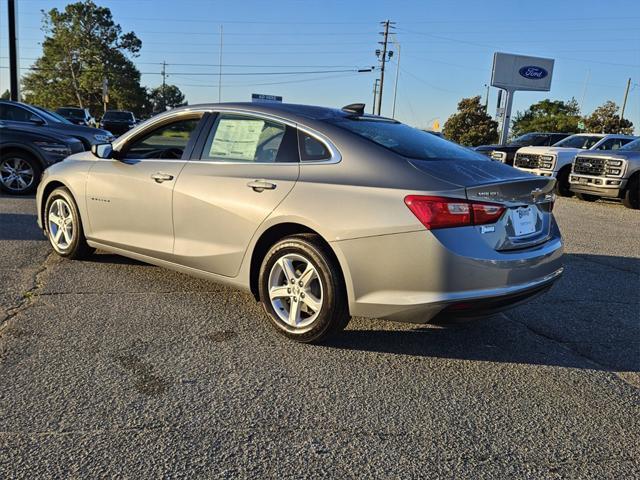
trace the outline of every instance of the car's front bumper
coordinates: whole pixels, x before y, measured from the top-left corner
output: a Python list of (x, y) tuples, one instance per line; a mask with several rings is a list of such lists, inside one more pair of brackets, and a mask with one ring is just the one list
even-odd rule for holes
[(555, 178), (557, 174), (557, 173), (558, 172), (545, 169), (541, 169), (537, 168), (533, 169), (529, 169), (515, 166), (517, 169), (525, 172), (540, 176), (547, 177), (551, 177)]
[(489, 304), (492, 310), (508, 307), (540, 293), (559, 279), (563, 271), (562, 258), (563, 248), (559, 232), (554, 222), (552, 236), (546, 243), (530, 248), (501, 253), (479, 242), (474, 242), (472, 249), (464, 242), (465, 232), (460, 232), (463, 240), (456, 246), (427, 230), (333, 242), (334, 249), (337, 253), (345, 274), (351, 315), (417, 323), (426, 323), (443, 311), (467, 316), (485, 312)]
[(626, 188), (627, 183), (627, 179), (617, 178), (613, 178), (572, 173), (570, 176), (570, 190), (576, 193), (581, 193), (599, 196), (609, 198), (621, 198)]

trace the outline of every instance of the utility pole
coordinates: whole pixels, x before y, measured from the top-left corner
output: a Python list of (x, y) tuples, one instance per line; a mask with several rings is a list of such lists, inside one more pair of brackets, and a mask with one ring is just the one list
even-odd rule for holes
[(166, 111), (166, 61), (163, 60), (162, 67), (161, 76), (162, 74), (162, 90), (161, 94), (162, 104), (162, 111)]
[(488, 113), (488, 102), (490, 89), (490, 85), (486, 84), (484, 85), (486, 88), (485, 106), (484, 104), (485, 112), (486, 113)]
[(218, 97), (218, 103), (220, 103), (222, 99), (221, 95), (222, 87), (222, 58), (223, 52), (223, 26), (221, 23), (220, 28), (220, 38), (219, 61), (219, 74)]
[(17, 19), (16, 4), (15, 0), (8, 0), (8, 13), (9, 57), (10, 89), (10, 99), (14, 101), (19, 101), (20, 99), (18, 55), (17, 24)]
[(376, 110), (376, 101), (378, 93), (378, 89), (380, 80), (380, 78), (376, 78), (374, 82), (373, 95), (372, 112), (375, 116)]
[(629, 78), (627, 82), (621, 112), (620, 118), (621, 122), (623, 120), (627, 102), (628, 96), (628, 94), (630, 90), (631, 82), (631, 78)]
[(379, 49), (375, 51), (381, 63), (380, 68), (380, 86), (377, 101), (377, 115), (381, 115), (382, 98), (383, 94), (384, 82), (385, 65), (388, 59), (390, 59), (393, 53), (391, 52), (387, 53), (389, 30), (389, 28), (395, 28), (392, 26), (396, 23), (388, 20), (380, 23), (384, 26), (384, 31), (379, 33), (384, 36), (382, 41), (378, 42), (382, 47), (382, 53)]

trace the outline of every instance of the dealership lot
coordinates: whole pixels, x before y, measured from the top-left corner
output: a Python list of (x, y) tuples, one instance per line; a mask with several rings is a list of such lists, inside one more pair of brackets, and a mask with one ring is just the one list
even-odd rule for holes
[(405, 325), (356, 318), (343, 335), (325, 346), (308, 346), (285, 341), (268, 327), (258, 304), (246, 293), (112, 255), (98, 254), (92, 261), (70, 262), (53, 255), (36, 226), (34, 198), (0, 197), (0, 331), (0, 477), (213, 475), (221, 477), (327, 475), (336, 476), (498, 478), (632, 478), (640, 473), (640, 214), (612, 202), (589, 203), (560, 198), (555, 211), (566, 241), (566, 274), (551, 292), (529, 304), (485, 320), (446, 327)]

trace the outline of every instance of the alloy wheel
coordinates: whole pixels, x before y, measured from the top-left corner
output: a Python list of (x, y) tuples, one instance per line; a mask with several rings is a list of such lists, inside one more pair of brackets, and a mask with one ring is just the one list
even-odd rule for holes
[(63, 198), (57, 198), (50, 205), (48, 213), (48, 228), (50, 241), (56, 250), (61, 251), (67, 250), (70, 246), (73, 240), (74, 232), (74, 223), (72, 211), (70, 206)]
[(0, 180), (7, 189), (18, 192), (25, 190), (31, 186), (34, 182), (35, 174), (33, 167), (25, 160), (19, 157), (9, 157), (11, 158), (4, 159), (0, 165)]
[(311, 261), (301, 255), (292, 253), (281, 256), (273, 265), (268, 278), (269, 298), (272, 306), (284, 329), (298, 331), (312, 325), (321, 312), (323, 300), (323, 285), (317, 270)]

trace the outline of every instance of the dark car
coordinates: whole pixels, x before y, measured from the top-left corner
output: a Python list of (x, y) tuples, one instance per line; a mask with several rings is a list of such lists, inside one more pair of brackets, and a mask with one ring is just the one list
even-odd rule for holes
[(476, 151), (489, 157), (493, 160), (508, 164), (513, 166), (514, 157), (517, 150), (522, 147), (529, 146), (551, 146), (572, 134), (568, 133), (550, 133), (533, 132), (522, 135), (516, 138), (506, 145), (482, 145), (475, 148)]
[(25, 129), (31, 132), (44, 135), (55, 134), (75, 137), (83, 143), (85, 151), (90, 149), (91, 145), (113, 141), (114, 137), (109, 131), (98, 129), (80, 125), (75, 125), (56, 114), (34, 106), (18, 102), (0, 100), (0, 121), (3, 121), (7, 126), (19, 129)]
[(105, 113), (100, 123), (101, 128), (111, 131), (116, 135), (120, 135), (126, 132), (135, 126), (136, 126), (137, 122), (133, 113), (129, 111), (108, 110)]
[(50, 131), (46, 132), (42, 129), (17, 127), (0, 119), (0, 190), (13, 194), (25, 194), (32, 193), (36, 188), (44, 169), (72, 154), (84, 151), (84, 145), (79, 139)]
[(61, 107), (63, 108), (58, 108), (55, 112), (74, 124), (95, 127), (97, 124), (93, 116), (92, 116), (87, 108), (69, 107)]

